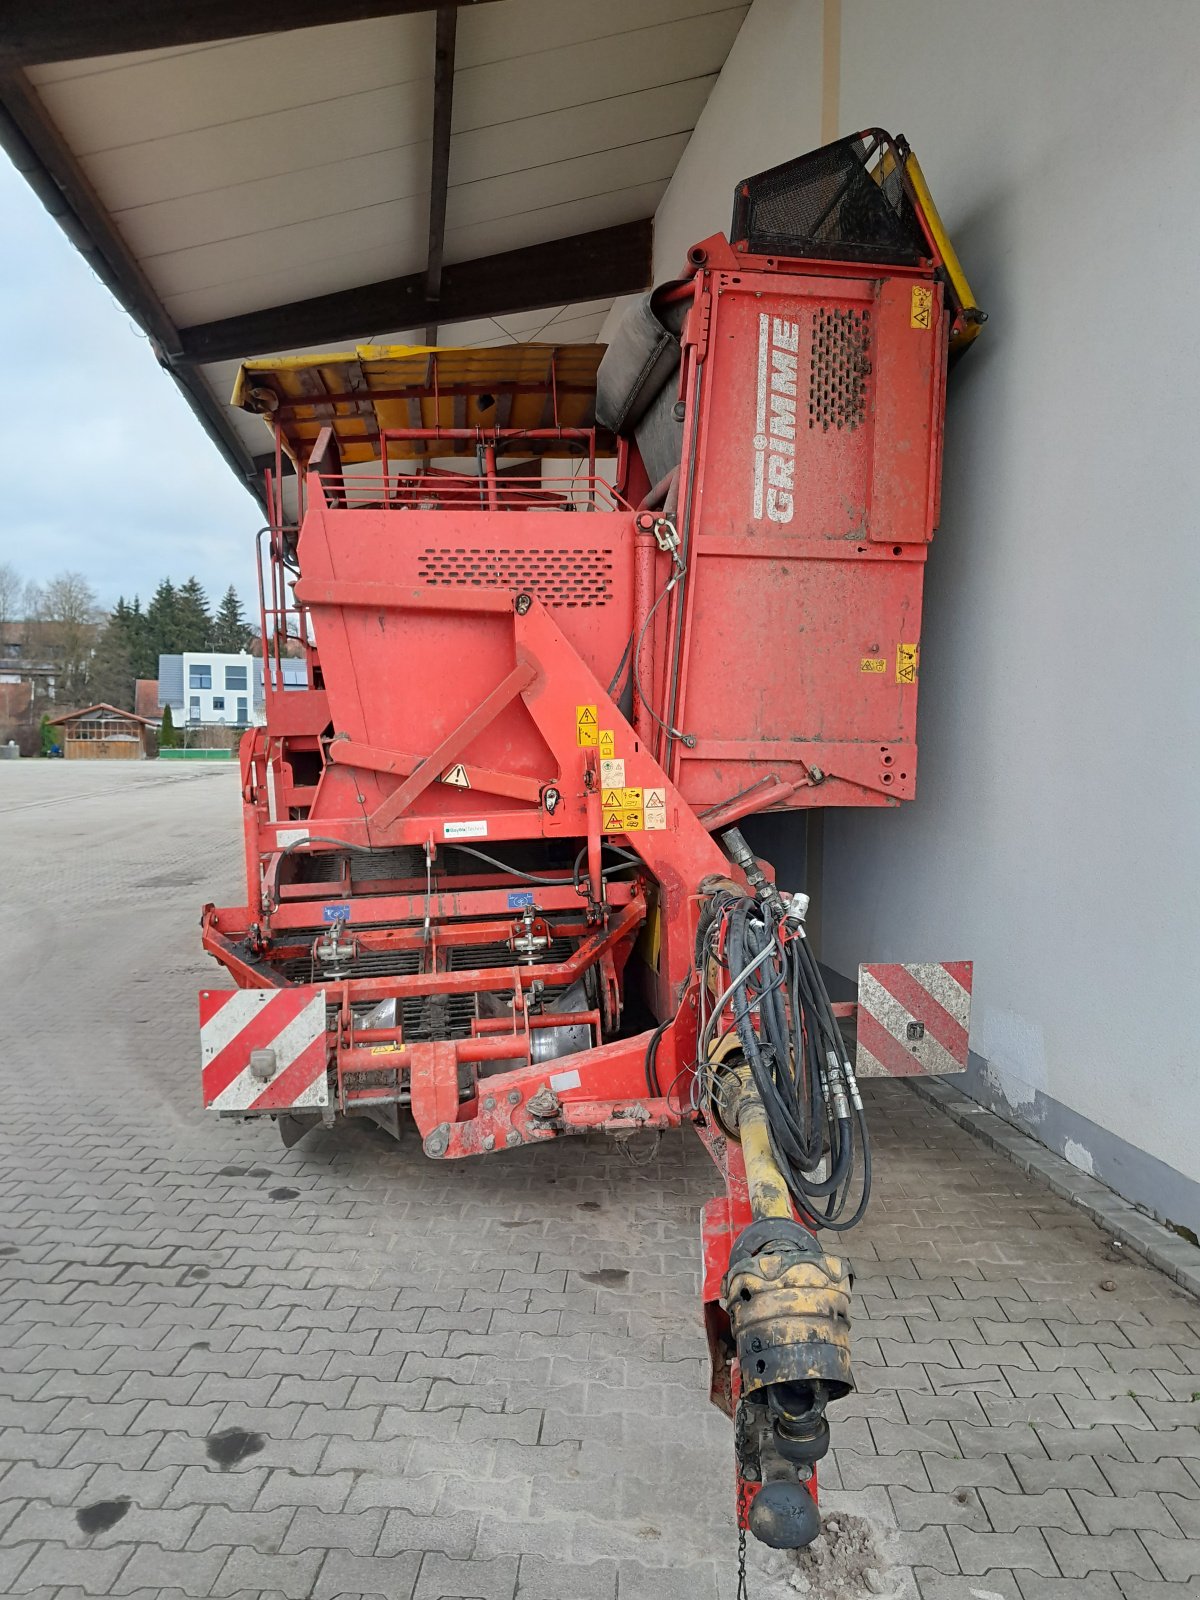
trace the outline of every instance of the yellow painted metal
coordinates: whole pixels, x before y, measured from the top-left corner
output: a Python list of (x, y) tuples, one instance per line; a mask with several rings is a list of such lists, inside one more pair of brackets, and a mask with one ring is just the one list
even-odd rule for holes
[[(323, 425), (333, 428), (344, 464), (379, 459), (378, 431), (396, 428), (540, 428), (553, 424), (555, 394), (559, 425), (585, 428), (594, 422), (595, 377), (604, 345), (523, 344), (483, 349), (363, 345), (346, 352), (295, 357), (272, 357), (246, 361), (239, 370), (230, 404), (263, 417), (273, 430), (278, 419), (288, 454), (302, 468)], [(389, 459), (475, 454), (472, 441), (389, 444)]]
[(977, 337), (982, 325), (978, 306), (959, 259), (946, 231), (916, 156), (910, 151), (905, 160), (904, 166), (939, 252), (953, 291), (963, 312), (963, 323), (951, 334), (951, 349), (964, 348)]
[(770, 1218), (792, 1218), (793, 1214), (785, 1181), (780, 1172), (771, 1148), (765, 1110), (747, 1070), (743, 1068), (745, 1074), (737, 1112), (738, 1128), (746, 1174), (751, 1211), (755, 1220)]

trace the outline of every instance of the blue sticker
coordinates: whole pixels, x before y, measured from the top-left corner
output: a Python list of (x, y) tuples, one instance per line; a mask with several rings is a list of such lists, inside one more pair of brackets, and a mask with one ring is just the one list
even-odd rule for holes
[(342, 922), (349, 923), (351, 912), (351, 903), (326, 904), (321, 911), (324, 923)]
[(511, 910), (534, 907), (534, 895), (532, 891), (513, 891), (508, 893), (507, 900), (507, 908)]

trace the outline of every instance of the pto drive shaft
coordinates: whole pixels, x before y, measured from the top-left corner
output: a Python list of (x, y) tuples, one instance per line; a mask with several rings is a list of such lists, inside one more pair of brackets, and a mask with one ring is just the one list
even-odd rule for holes
[(776, 1548), (796, 1548), (812, 1542), (821, 1527), (817, 1505), (808, 1488), (815, 1464), (829, 1449), (826, 1404), (854, 1389), (849, 1350), (851, 1272), (843, 1259), (825, 1252), (813, 1234), (794, 1219), (785, 1181), (772, 1151), (765, 1108), (745, 1067), (735, 1112), (754, 1220), (733, 1245), (721, 1293), (736, 1343), (740, 1377), (735, 1440), (740, 1475), (752, 1497), (748, 1528), (759, 1541)]

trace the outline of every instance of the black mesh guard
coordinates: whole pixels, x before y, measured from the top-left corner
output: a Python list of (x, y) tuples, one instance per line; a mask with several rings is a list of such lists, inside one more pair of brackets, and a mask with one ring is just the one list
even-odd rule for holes
[[(928, 243), (901, 177), (901, 158), (891, 137), (881, 130), (872, 130), (838, 141), (740, 182), (735, 193), (731, 240), (746, 241), (750, 253), (916, 266), (930, 255)], [(890, 151), (889, 173), (879, 182), (875, 174)]]

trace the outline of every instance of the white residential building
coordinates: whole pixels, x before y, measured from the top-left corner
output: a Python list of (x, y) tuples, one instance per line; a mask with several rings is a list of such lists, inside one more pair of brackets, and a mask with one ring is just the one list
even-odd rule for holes
[(261, 660), (247, 653), (229, 654), (208, 651), (159, 656), (159, 701), (161, 706), (170, 705), (175, 726), (225, 724), (233, 726), (246, 726), (262, 722)]

